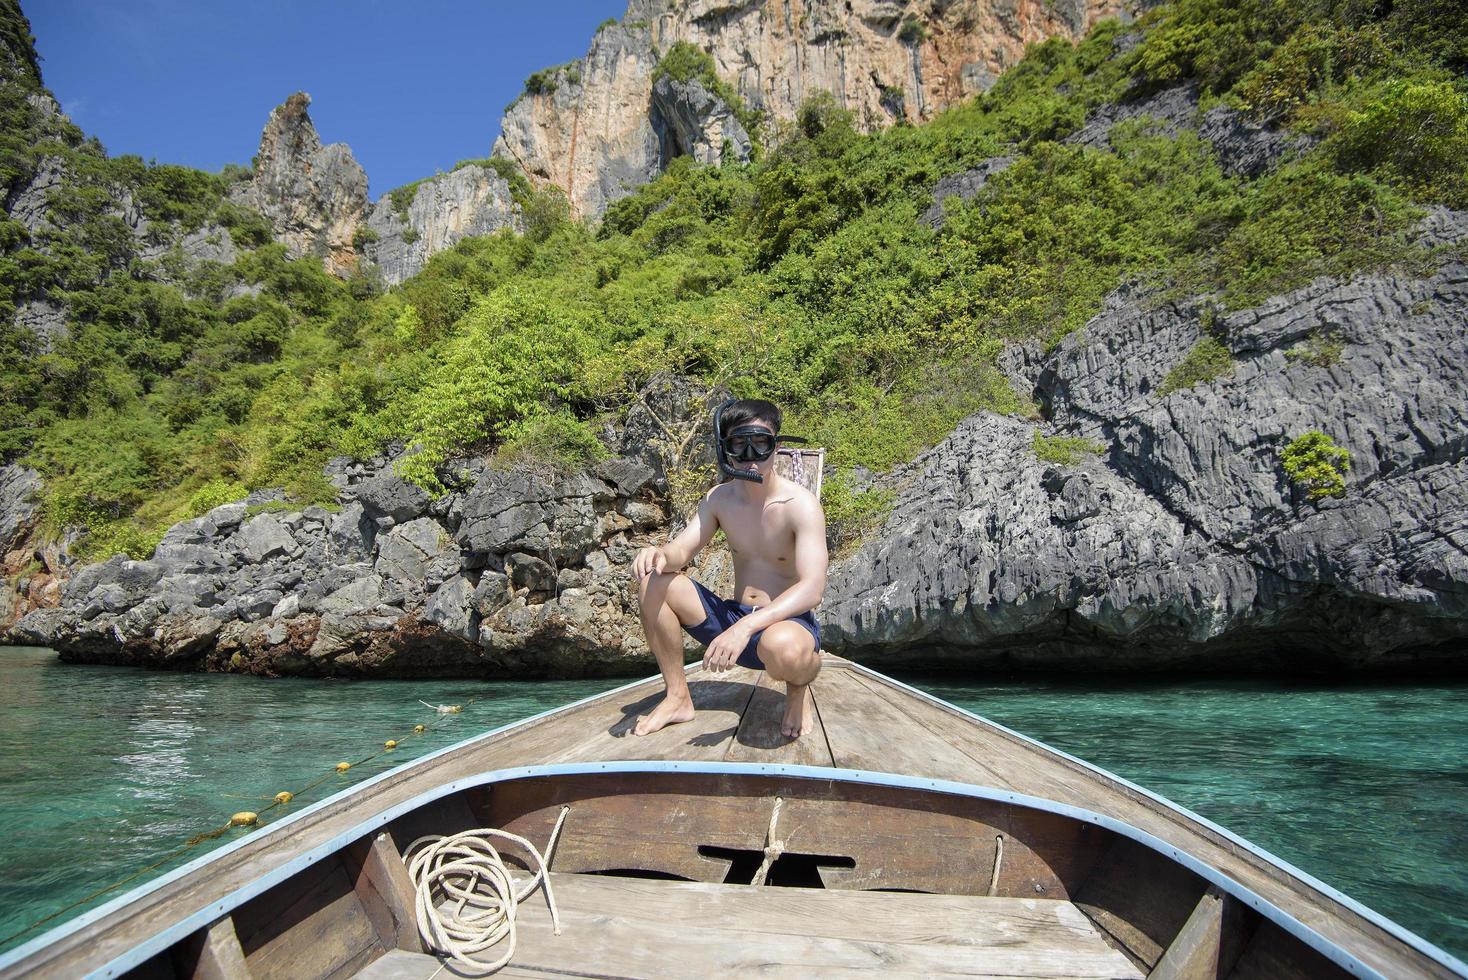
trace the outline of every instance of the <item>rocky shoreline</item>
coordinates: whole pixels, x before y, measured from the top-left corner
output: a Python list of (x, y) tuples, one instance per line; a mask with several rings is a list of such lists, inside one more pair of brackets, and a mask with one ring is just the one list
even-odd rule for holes
[[(1040, 405), (1043, 422), (979, 413), (911, 464), (879, 480), (895, 497), (886, 525), (834, 566), (821, 615), (829, 651), (883, 666), (1056, 671), (1459, 671), (1468, 634), (1468, 269), (1468, 214), (1438, 211), (1422, 227), (1426, 244), (1448, 246), (1434, 275), (1379, 274), (1317, 283), (1254, 308), (1219, 317), (1205, 301), (1167, 302), (1119, 291), (1095, 319), (1052, 351), (1013, 348), (1000, 365)], [(675, 379), (659, 379), (608, 441), (618, 455), (584, 472), (555, 473), (462, 460), (440, 471), (449, 492), (437, 499), (396, 475), (388, 459), (334, 462), (327, 474), (340, 490), (341, 509), (295, 508), (264, 492), (173, 527), (147, 562), (122, 558), (72, 570), (62, 545), (34, 546), (35, 477), (13, 465), (0, 474), (0, 530), (7, 538), (5, 607), (22, 616), (5, 641), (55, 647), (66, 661), (317, 676), (587, 676), (651, 671), (626, 570), (636, 548), (667, 535), (669, 448), (654, 419), (699, 423), (711, 396)], [(1309, 502), (1282, 473), (1278, 450), (1303, 430), (1323, 430), (1352, 453), (1345, 497)], [(1227, 347), (1233, 368), (1213, 380), (1159, 395), (1165, 377), (1208, 334)], [(1076, 438), (1096, 449), (1063, 463), (1042, 460), (1035, 436)], [(695, 573), (715, 584), (728, 573), (717, 551)], [(1327, 336), (1331, 357), (1313, 357)]]

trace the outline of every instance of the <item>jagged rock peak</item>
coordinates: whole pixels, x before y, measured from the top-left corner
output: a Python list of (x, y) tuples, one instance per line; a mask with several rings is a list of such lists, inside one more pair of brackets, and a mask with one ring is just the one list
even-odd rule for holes
[(273, 111), (262, 133), (253, 179), (239, 193), (271, 221), (276, 239), (284, 244), (293, 256), (314, 255), (322, 257), (329, 271), (341, 276), (350, 273), (357, 263), (352, 238), (367, 209), (367, 175), (353, 157), (347, 144), (323, 145), (307, 110), (311, 100), (308, 94), (298, 91)]
[[(593, 216), (665, 167), (672, 129), (652, 90), (658, 60), (680, 41), (691, 44), (711, 56), (714, 72), (748, 106), (776, 120), (792, 120), (799, 105), (819, 90), (831, 92), (869, 130), (901, 120), (916, 123), (991, 86), (1001, 72), (1022, 57), (1025, 45), (1056, 35), (1078, 38), (1099, 19), (1125, 12), (1127, 0), (954, 0), (930, 4), (892, 0), (631, 0), (622, 22), (600, 28), (583, 60), (535, 75), (524, 96), (507, 108), (494, 152), (518, 161), (535, 184), (563, 189), (578, 215)], [(715, 132), (709, 112), (727, 114), (729, 107), (716, 97), (692, 122), (701, 132)], [(733, 135), (720, 121), (721, 139)]]

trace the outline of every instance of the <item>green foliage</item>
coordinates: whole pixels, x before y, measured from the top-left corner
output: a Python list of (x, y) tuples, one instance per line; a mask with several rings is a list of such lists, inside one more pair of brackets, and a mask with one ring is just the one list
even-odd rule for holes
[(1165, 397), (1171, 393), (1201, 384), (1206, 384), (1234, 374), (1234, 362), (1228, 349), (1218, 340), (1211, 336), (1204, 336), (1197, 341), (1181, 362), (1171, 369), (1157, 390), (1158, 397)]
[(247, 496), (248, 490), (238, 482), (216, 478), (205, 483), (188, 498), (186, 506), (188, 517), (198, 517), (221, 505), (241, 500)]
[(411, 204), (419, 188), (431, 178), (423, 178), (398, 187), (388, 192), (388, 196), (397, 215), (405, 225), (408, 221)]
[(524, 83), (524, 94), (535, 96), (553, 94), (562, 82), (574, 86), (580, 84), (581, 79), (578, 61), (572, 61), (563, 64), (539, 70), (531, 74)]
[(608, 453), (589, 424), (563, 409), (520, 420), (505, 427), (503, 434), (504, 439), (494, 455), (495, 466), (543, 468), (557, 472), (569, 472), (584, 468), (608, 457)]
[(236, 246), (247, 249), (257, 248), (271, 242), (273, 238), (273, 230), (268, 220), (257, 211), (225, 200), (215, 209), (214, 220), (229, 230), (232, 239)]
[(849, 552), (867, 536), (879, 528), (889, 514), (896, 495), (893, 490), (868, 488), (859, 491), (854, 489), (845, 475), (837, 474), (823, 483), (821, 500), (827, 523), (827, 536), (837, 557)]
[(227, 184), (221, 176), (185, 167), (164, 164), (148, 166), (142, 173), (138, 188), (138, 201), (146, 218), (157, 221), (177, 221), (186, 232), (201, 226), (221, 203)]
[(1293, 439), (1281, 449), (1280, 457), (1283, 470), (1292, 483), (1306, 490), (1308, 499), (1314, 501), (1326, 498), (1343, 496), (1345, 492), (1344, 478), (1350, 467), (1351, 455), (1347, 449), (1337, 446), (1331, 437), (1319, 431), (1311, 431)]
[(1044, 462), (1065, 466), (1074, 465), (1088, 455), (1097, 455), (1105, 451), (1106, 447), (1103, 443), (1095, 442), (1079, 437), (1045, 436), (1037, 429), (1033, 432), (1032, 447), (1038, 459)]
[(1468, 207), (1468, 87), (1462, 82), (1397, 80), (1387, 85), (1379, 98), (1348, 114), (1333, 144), (1339, 161), (1346, 167), (1368, 170), (1403, 188), (1417, 200), (1440, 201), (1456, 207)]
[(364, 223), (358, 225), (354, 231), (352, 240), (355, 250), (361, 251), (366, 245), (380, 241), (380, 234), (375, 230)]
[(909, 14), (904, 19), (897, 33), (898, 39), (904, 44), (915, 47), (927, 39), (927, 30), (922, 20), (915, 15)]
[(1292, 362), (1304, 363), (1317, 367), (1329, 367), (1339, 363), (1344, 353), (1345, 343), (1337, 335), (1318, 329), (1302, 344), (1285, 352), (1286, 359)]

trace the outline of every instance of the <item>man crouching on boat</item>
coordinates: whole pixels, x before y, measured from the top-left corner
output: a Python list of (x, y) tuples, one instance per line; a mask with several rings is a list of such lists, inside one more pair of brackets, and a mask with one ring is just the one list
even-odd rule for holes
[[(665, 683), (665, 699), (651, 712), (638, 720), (634, 732), (642, 736), (695, 717), (685, 673), (680, 628), (707, 646), (702, 664), (716, 674), (737, 665), (767, 671), (771, 678), (786, 683), (786, 702), (781, 732), (795, 739), (812, 731), (814, 712), (809, 687), (819, 671), (819, 626), (812, 612), (824, 595), (828, 563), (823, 510), (811, 491), (775, 473), (776, 443), (803, 439), (780, 436), (781, 411), (764, 399), (726, 402), (715, 413), (715, 452), (725, 481), (705, 495), (692, 521), (667, 545), (641, 549), (632, 565), (638, 583), (641, 621)], [(735, 598), (723, 599), (681, 571), (721, 528), (734, 560)]]

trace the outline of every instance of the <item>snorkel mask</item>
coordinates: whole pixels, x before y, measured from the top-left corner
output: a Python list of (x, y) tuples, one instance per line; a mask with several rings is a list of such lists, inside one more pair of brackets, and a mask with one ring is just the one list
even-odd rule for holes
[(751, 465), (769, 459), (776, 451), (780, 442), (805, 443), (803, 438), (772, 433), (768, 428), (756, 425), (742, 425), (724, 433), (722, 422), (723, 412), (735, 401), (729, 400), (715, 408), (713, 419), (716, 458), (720, 471), (727, 477), (761, 483), (764, 477)]

